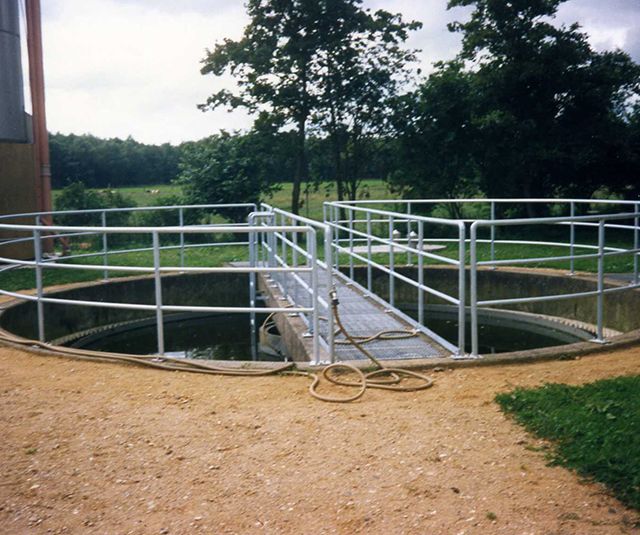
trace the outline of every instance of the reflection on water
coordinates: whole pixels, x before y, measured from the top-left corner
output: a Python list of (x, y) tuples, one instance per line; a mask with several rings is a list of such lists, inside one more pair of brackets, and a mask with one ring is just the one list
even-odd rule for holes
[[(531, 349), (549, 347), (583, 341), (584, 339), (569, 332), (535, 324), (531, 322), (492, 317), (489, 321), (481, 316), (478, 330), (479, 352), (485, 354), (519, 351)], [(430, 314), (425, 310), (425, 326), (453, 344), (457, 344), (458, 334), (457, 312), (445, 313), (440, 311)], [(471, 347), (470, 319), (467, 315), (466, 328), (466, 346), (465, 351), (469, 352)], [(417, 320), (417, 307), (402, 307), (403, 312)]]
[[(258, 351), (256, 335), (252, 336), (250, 321), (250, 314), (218, 314), (204, 317), (190, 317), (172, 321), (171, 316), (165, 317), (164, 332), (165, 352), (167, 356), (197, 359), (208, 359), (242, 361), (257, 360), (273, 361), (285, 359)], [(74, 342), (73, 346), (99, 351), (139, 354), (153, 354), (157, 352), (157, 340), (155, 323), (146, 323), (141, 325), (133, 324), (126, 329), (118, 329), (101, 333), (99, 337), (86, 337)], [(256, 314), (256, 325), (259, 327), (266, 317), (266, 314)]]

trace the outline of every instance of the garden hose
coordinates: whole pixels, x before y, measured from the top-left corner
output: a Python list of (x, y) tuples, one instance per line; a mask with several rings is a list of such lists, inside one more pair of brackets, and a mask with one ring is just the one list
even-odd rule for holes
[[(54, 345), (40, 341), (22, 338), (0, 330), (0, 342), (41, 349), (83, 360), (99, 360), (111, 362), (125, 362), (163, 370), (231, 376), (266, 376), (278, 374), (299, 375), (311, 378), (312, 382), (309, 388), (310, 395), (321, 401), (344, 403), (354, 401), (362, 397), (368, 387), (396, 391), (414, 391), (426, 389), (433, 385), (433, 380), (424, 374), (399, 368), (387, 368), (362, 345), (376, 339), (395, 339), (416, 336), (417, 332), (405, 331), (384, 331), (368, 337), (351, 336), (342, 323), (338, 308), (339, 303), (335, 289), (332, 292), (332, 308), (339, 332), (343, 333), (348, 343), (354, 346), (379, 368), (365, 373), (355, 366), (344, 363), (334, 363), (323, 368), (321, 374), (324, 379), (335, 385), (358, 388), (357, 392), (352, 395), (343, 397), (334, 397), (318, 393), (317, 389), (320, 383), (320, 375), (316, 372), (296, 370), (293, 362), (267, 369), (250, 369), (215, 366), (202, 362), (158, 355), (136, 355), (108, 352), (101, 352)], [(404, 385), (400, 384), (404, 378), (412, 378), (420, 380), (418, 384)], [(357, 376), (356, 380), (348, 380), (341, 377), (345, 372)], [(273, 319), (271, 314), (268, 319)]]

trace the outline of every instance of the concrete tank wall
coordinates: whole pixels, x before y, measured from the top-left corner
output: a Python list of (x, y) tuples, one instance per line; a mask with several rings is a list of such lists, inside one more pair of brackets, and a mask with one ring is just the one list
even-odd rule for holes
[[(167, 305), (216, 306), (249, 306), (248, 276), (244, 274), (182, 274), (162, 277), (163, 303)], [(96, 327), (125, 321), (155, 317), (155, 311), (141, 311), (68, 305), (45, 304), (46, 339), (51, 340)], [(52, 293), (55, 297), (82, 300), (120, 302), (144, 304), (154, 304), (154, 280), (149, 277), (124, 280), (114, 279), (108, 282), (94, 283), (84, 286)], [(36, 304), (32, 302), (25, 302), (8, 308), (0, 314), (0, 327), (8, 331), (29, 339), (37, 339), (37, 319)]]
[[(499, 269), (499, 270), (478, 270), (478, 294), (480, 300), (563, 294), (596, 290), (596, 281), (593, 276), (585, 275), (568, 276), (562, 272), (550, 270), (531, 270)], [(606, 294), (604, 301), (604, 327), (624, 332), (640, 329), (640, 291), (633, 290)], [(499, 307), (505, 309), (563, 317), (594, 324), (596, 320), (596, 296)], [(457, 296), (458, 288), (458, 269), (442, 267), (431, 267), (424, 270), (424, 283), (447, 294)], [(404, 304), (411, 305), (417, 304), (417, 289), (411, 285), (395, 280), (395, 293), (396, 305)], [(387, 274), (373, 270), (373, 289), (377, 295), (388, 300), (389, 294), (389, 278)], [(355, 278), (361, 285), (366, 286), (366, 267), (355, 267)], [(400, 267), (395, 270), (417, 281), (417, 267)], [(442, 300), (425, 293), (425, 304), (447, 304)], [(608, 281), (606, 287), (619, 286), (618, 282)], [(469, 283), (467, 274), (467, 305)]]

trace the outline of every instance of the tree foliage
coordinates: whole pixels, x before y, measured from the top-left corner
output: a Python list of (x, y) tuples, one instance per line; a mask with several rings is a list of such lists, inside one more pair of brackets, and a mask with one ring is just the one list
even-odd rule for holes
[(350, 149), (352, 168), (360, 159), (358, 140), (380, 122), (386, 97), (395, 91), (407, 62), (413, 59), (413, 53), (400, 48), (411, 30), (420, 26), (417, 22), (405, 23), (400, 16), (381, 10), (372, 13), (361, 8), (362, 0), (248, 0), (247, 9), (250, 20), (241, 39), (237, 41), (226, 39), (209, 52), (203, 62), (202, 74), (232, 74), (237, 81), (238, 91), (221, 90), (213, 94), (201, 108), (205, 110), (222, 106), (234, 108), (242, 106), (254, 111), (262, 111), (278, 117), (284, 126), (293, 125), (297, 134), (295, 141), (297, 164), (292, 193), (292, 211), (297, 212), (299, 208), (300, 184), (309, 178), (307, 140), (310, 121), (321, 134), (331, 135), (335, 171), (341, 197), (346, 153)]
[(562, 0), (450, 0), (449, 7), (474, 7), (467, 22), (452, 23), (450, 30), (463, 33), (462, 50), (456, 61), (439, 66), (417, 91), (400, 102), (398, 128), (407, 162), (395, 176), (395, 181), (405, 186), (415, 179), (420, 183), (411, 187), (424, 193), (442, 195), (479, 189), (489, 196), (542, 197), (558, 195), (589, 195), (602, 184), (630, 196), (637, 183), (637, 147), (633, 146), (633, 116), (631, 104), (639, 95), (640, 70), (622, 51), (596, 53), (577, 24), (556, 26), (552, 20)]
[[(287, 159), (286, 145), (280, 144), (281, 151), (274, 150), (279, 146), (271, 142), (273, 138), (263, 131), (254, 130), (247, 134), (232, 134), (225, 132), (185, 145), (180, 167), (181, 171), (177, 183), (182, 186), (186, 202), (193, 204), (258, 203), (263, 196), (271, 192), (277, 185), (278, 176), (277, 171), (282, 169), (282, 162)], [(246, 208), (236, 210), (225, 210), (222, 214), (236, 218), (246, 215)]]

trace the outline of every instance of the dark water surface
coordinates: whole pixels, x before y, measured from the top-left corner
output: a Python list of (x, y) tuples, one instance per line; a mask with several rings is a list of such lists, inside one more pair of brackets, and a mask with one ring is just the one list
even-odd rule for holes
[[(164, 330), (165, 352), (167, 356), (197, 359), (208, 359), (242, 361), (259, 360), (285, 360), (258, 351), (257, 340), (252, 339), (249, 314), (226, 314), (185, 318), (175, 321), (169, 316), (165, 318)], [(94, 337), (85, 337), (74, 342), (73, 346), (92, 350), (136, 354), (153, 354), (157, 352), (157, 339), (155, 323), (133, 324), (125, 328), (101, 333)], [(258, 328), (266, 318), (266, 314), (256, 314), (256, 323)]]

